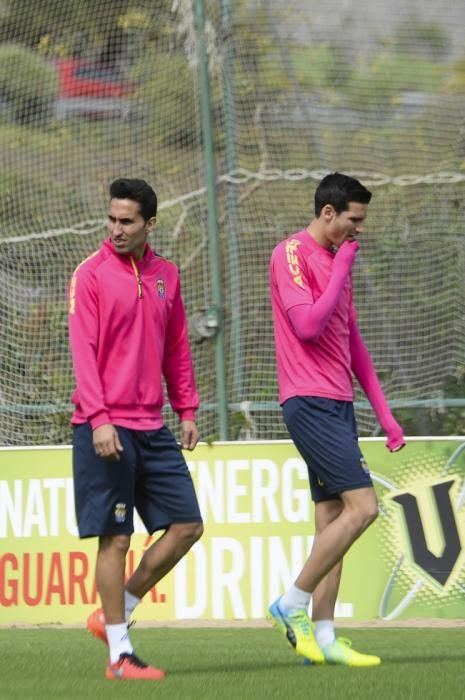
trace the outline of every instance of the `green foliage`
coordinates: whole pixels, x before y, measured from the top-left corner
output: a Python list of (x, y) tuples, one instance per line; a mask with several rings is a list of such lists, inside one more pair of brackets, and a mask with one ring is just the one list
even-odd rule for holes
[(0, 37), (4, 42), (13, 39), (32, 48), (37, 46), (45, 35), (49, 38), (50, 44), (56, 47), (61, 45), (65, 53), (71, 53), (82, 45), (103, 47), (117, 27), (119, 18), (125, 15), (128, 5), (127, 0), (113, 0), (109, 2), (96, 2), (92, 0), (67, 0), (63, 3), (56, 0), (3, 0), (0, 18)]
[(243, 438), (243, 431), (249, 430), (252, 426), (250, 422), (242, 411), (235, 411), (230, 417), (230, 439), (237, 440)]
[(156, 45), (150, 44), (140, 61), (136, 63), (131, 77), (139, 86), (134, 99), (143, 107), (144, 125), (154, 135), (156, 143), (176, 148), (181, 148), (197, 144), (199, 139), (199, 125), (196, 119), (198, 96), (195, 87), (195, 76), (184, 56), (177, 52), (163, 53), (157, 51)]
[(165, 35), (168, 22), (172, 19), (171, 5), (164, 0), (152, 0), (148, 3), (132, 3), (127, 0), (96, 1), (92, 0), (68, 0), (61, 2), (54, 0), (2, 0), (0, 16), (0, 42), (16, 42), (39, 52), (46, 57), (81, 56), (96, 60), (103, 66), (108, 66), (125, 73), (134, 59), (139, 56), (147, 39), (156, 40)]
[(326, 43), (316, 43), (309, 46), (298, 46), (293, 49), (291, 55), (299, 87), (304, 90), (326, 90), (343, 89), (350, 73), (350, 64), (340, 47)]
[[(82, 149), (80, 143), (73, 140), (68, 130), (60, 127), (50, 126), (42, 130), (8, 124), (0, 127), (0, 190), (2, 194), (0, 201), (0, 215), (2, 222), (0, 237), (9, 237), (34, 231), (40, 231), (69, 219), (70, 215), (75, 216), (77, 211), (85, 211), (85, 196), (78, 176), (73, 182), (64, 177), (54, 177), (54, 173), (65, 159), (69, 162), (76, 161)], [(94, 188), (98, 187), (98, 174), (94, 174)], [(41, 168), (31, 167), (31, 163), (41, 163)]]
[(387, 52), (383, 52), (376, 55), (370, 60), (366, 59), (360, 60), (348, 78), (344, 88), (344, 92), (350, 103), (361, 109), (368, 108), (382, 104), (386, 106), (394, 105), (402, 93), (408, 91), (423, 91), (430, 93), (438, 91), (445, 80), (448, 70), (442, 65), (436, 62), (404, 54), (394, 54)]
[(408, 17), (402, 19), (397, 28), (395, 33), (393, 42), (397, 51), (404, 54), (411, 53), (422, 53), (426, 56), (433, 58), (440, 59), (445, 57), (450, 47), (450, 39), (447, 31), (445, 27), (437, 23), (425, 21), (415, 17)]
[(451, 74), (446, 84), (446, 88), (448, 92), (456, 92), (460, 94), (465, 94), (465, 55), (459, 59), (452, 65)]
[(0, 47), (0, 98), (7, 102), (13, 111), (15, 119), (21, 124), (39, 124), (44, 122), (49, 115), (58, 91), (58, 80), (55, 68), (49, 64), (35, 52), (18, 45), (5, 45)]

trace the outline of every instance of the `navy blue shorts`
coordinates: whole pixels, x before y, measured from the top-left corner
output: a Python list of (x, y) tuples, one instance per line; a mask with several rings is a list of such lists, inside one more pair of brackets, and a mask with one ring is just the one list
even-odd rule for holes
[(312, 497), (315, 502), (338, 498), (339, 494), (346, 491), (373, 486), (371, 478), (364, 459), (359, 447), (356, 421), (352, 402), (315, 397), (303, 397), (299, 396), (286, 400), (283, 405), (283, 416), (290, 435), (295, 445), (307, 464)]
[(130, 534), (134, 531), (133, 510), (135, 506), (149, 534), (175, 523), (190, 522), (202, 522), (200, 511), (192, 479), (182, 452), (170, 430), (165, 426), (158, 430), (148, 431), (138, 431), (115, 426), (124, 449), (120, 454), (120, 461), (110, 461), (97, 456), (92, 443), (92, 430), (89, 424), (73, 425), (73, 467), (76, 514), (80, 538), (122, 534)]

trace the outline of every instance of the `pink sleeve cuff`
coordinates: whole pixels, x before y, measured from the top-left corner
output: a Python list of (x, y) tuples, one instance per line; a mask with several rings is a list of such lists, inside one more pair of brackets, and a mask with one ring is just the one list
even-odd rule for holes
[(102, 425), (109, 424), (111, 423), (110, 417), (106, 411), (101, 411), (90, 418), (89, 421), (93, 431), (94, 430)]
[(196, 421), (196, 417), (195, 410), (190, 408), (178, 411), (179, 420), (182, 421)]

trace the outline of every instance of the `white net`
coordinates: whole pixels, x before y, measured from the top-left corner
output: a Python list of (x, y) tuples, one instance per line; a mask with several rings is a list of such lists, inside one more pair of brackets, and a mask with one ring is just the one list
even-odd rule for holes
[[(268, 294), (268, 259), (276, 242), (310, 222), (315, 184), (331, 169), (356, 175), (373, 191), (369, 227), (356, 271), (357, 303), (361, 327), (391, 402), (440, 410), (452, 403), (463, 404), (465, 309), (463, 200), (465, 149), (464, 109), (465, 103), (465, 7), (460, 0), (447, 0), (437, 8), (413, 1), (384, 3), (365, 0), (287, 3), (277, 0), (205, 0), (205, 45), (208, 54), (217, 177), (218, 224), (223, 285), (227, 390), (232, 437), (275, 438), (287, 436), (278, 408), (272, 327)], [(0, 363), (0, 444), (68, 443), (72, 376), (67, 337), (65, 287), (75, 265), (97, 248), (104, 236), (108, 184), (117, 177), (143, 177), (155, 187), (160, 203), (158, 222), (152, 242), (157, 250), (180, 265), (187, 312), (191, 320), (212, 304), (212, 269), (208, 228), (208, 197), (200, 107), (201, 93), (195, 13), (200, 0), (69, 0), (66, 4), (55, 0), (3, 0), (0, 15)], [(192, 324), (192, 344), (201, 399), (200, 426), (203, 439), (219, 437), (214, 338), (200, 341)], [(365, 435), (378, 429), (363, 401), (358, 408), (359, 425)], [(410, 432), (426, 432), (430, 425), (420, 411), (408, 416)]]

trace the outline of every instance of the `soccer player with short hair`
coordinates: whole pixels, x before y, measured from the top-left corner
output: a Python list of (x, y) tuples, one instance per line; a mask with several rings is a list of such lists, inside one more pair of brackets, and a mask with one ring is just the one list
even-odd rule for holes
[[(163, 671), (143, 663), (134, 653), (128, 632), (130, 614), (146, 593), (175, 566), (203, 533), (202, 520), (192, 480), (180, 446), (163, 421), (162, 410), (164, 399), (162, 380), (164, 376), (170, 403), (180, 419), (182, 448), (193, 450), (199, 438), (195, 418), (198, 401), (178, 271), (175, 265), (154, 252), (148, 244), (148, 237), (156, 224), (157, 200), (154, 190), (143, 180), (122, 178), (111, 183), (108, 222), (109, 236), (97, 251), (77, 266), (69, 286), (69, 330), (76, 385), (72, 399), (75, 405), (73, 416), (73, 465), (76, 511), (80, 538), (98, 537), (96, 581), (103, 607), (88, 617), (87, 628), (109, 646), (106, 674), (107, 679), (131, 680), (135, 679), (158, 680), (164, 677)], [(125, 585), (125, 563), (133, 530), (133, 511), (135, 507), (149, 533), (164, 529), (163, 535), (146, 550), (138, 567)]]
[[(269, 607), (269, 617), (299, 653), (314, 663), (333, 663), (354, 666), (374, 666), (380, 663), (379, 657), (359, 653), (334, 635), (334, 612), (341, 574), (343, 557), (353, 543), (378, 516), (377, 500), (370, 475), (359, 447), (353, 403), (354, 393), (352, 374), (356, 377), (387, 436), (387, 447), (392, 453), (405, 445), (402, 429), (394, 418), (385, 398), (371, 358), (358, 328), (356, 311), (353, 299), (351, 274), (359, 246), (357, 237), (365, 232), (365, 221), (371, 194), (358, 180), (340, 173), (332, 173), (322, 179), (315, 192), (315, 217), (308, 227), (284, 240), (273, 250), (270, 266), (271, 299), (275, 332), (279, 394), (284, 420), (293, 441), (308, 466), (311, 492), (315, 505), (315, 539), (310, 555), (292, 586)], [(307, 611), (311, 600), (313, 625)]]

